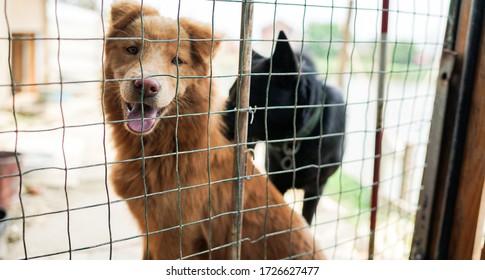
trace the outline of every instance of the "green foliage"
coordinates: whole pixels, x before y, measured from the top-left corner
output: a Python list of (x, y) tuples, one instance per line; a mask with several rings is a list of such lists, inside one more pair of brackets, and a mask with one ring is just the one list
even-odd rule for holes
[(88, 9), (97, 11), (98, 10), (98, 6), (96, 0), (60, 0), (60, 2), (70, 4)]
[(342, 172), (340, 168), (339, 170), (332, 175), (327, 182), (324, 192), (325, 195), (338, 202), (353, 213), (370, 209), (370, 204), (371, 188), (362, 187), (358, 181)]
[(330, 47), (330, 56), (337, 56), (341, 46), (341, 42), (343, 37), (343, 34), (339, 27), (335, 24), (327, 23), (316, 23), (314, 22), (305, 27), (305, 41), (321, 41), (319, 42), (305, 42), (305, 51), (310, 52), (314, 57), (319, 58), (326, 58)]
[(405, 64), (412, 63), (414, 58), (418, 52), (415, 46), (409, 42), (401, 42), (403, 41), (396, 43), (390, 43), (389, 45), (392, 57), (391, 56), (392, 62), (392, 63)]

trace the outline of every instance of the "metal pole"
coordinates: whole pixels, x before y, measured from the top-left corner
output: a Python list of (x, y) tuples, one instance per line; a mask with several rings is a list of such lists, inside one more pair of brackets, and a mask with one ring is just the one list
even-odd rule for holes
[(234, 182), (232, 190), (232, 210), (237, 213), (233, 217), (231, 232), (235, 245), (230, 247), (230, 254), (229, 258), (235, 260), (240, 259), (241, 255), (241, 243), (243, 215), (242, 210), (243, 206), (244, 182), (241, 177), (246, 175), (247, 155), (247, 135), (248, 115), (249, 101), (250, 79), (252, 51), (251, 43), (252, 27), (253, 5), (252, 0), (246, 0), (242, 2), (241, 19), (241, 25), (239, 67), (239, 76), (237, 82), (237, 93), (235, 127), (236, 127), (235, 134), (236, 144), (234, 162), (234, 178), (238, 178)]
[(373, 182), (371, 198), (370, 236), (369, 243), (369, 252), (368, 259), (371, 260), (374, 258), (375, 237), (375, 232), (377, 220), (378, 200), (378, 193), (380, 177), (380, 171), (381, 151), (383, 132), (383, 120), (384, 88), (386, 64), (387, 48), (388, 18), (389, 0), (383, 0), (382, 5), (381, 38), (380, 47), (380, 58), (378, 80), (378, 95), (377, 102), (376, 123), (375, 146)]

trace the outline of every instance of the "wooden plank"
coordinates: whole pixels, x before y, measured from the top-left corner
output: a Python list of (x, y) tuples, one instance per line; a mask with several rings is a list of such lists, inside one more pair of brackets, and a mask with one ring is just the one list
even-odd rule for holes
[[(22, 83), (23, 77), (23, 65), (22, 61), (23, 55), (22, 41), (20, 40), (12, 40), (11, 43), (12, 48), (11, 49), (11, 53), (12, 57), (11, 60), (13, 71), (14, 77), (15, 84)], [(17, 92), (22, 89), (20, 87), (16, 87), (15, 90)], [(12, 34), (13, 38), (19, 36), (19, 34)]]
[(479, 259), (482, 245), (484, 215), (485, 207), (485, 193), (484, 189), (485, 171), (485, 157), (483, 153), (485, 149), (485, 96), (483, 92), (485, 85), (485, 27), (481, 36), (480, 53), (478, 59), (478, 68), (476, 73), (471, 105), (469, 113), (469, 117), (459, 184), (458, 192), (453, 220), (448, 258), (453, 259)]
[(235, 260), (240, 259), (241, 253), (241, 244), (243, 215), (242, 208), (243, 210), (244, 182), (240, 177), (246, 175), (247, 161), (247, 136), (248, 112), (239, 110), (249, 108), (250, 75), (251, 72), (252, 46), (251, 42), (253, 26), (253, 7), (254, 5), (252, 0), (246, 0), (241, 2), (241, 22), (240, 45), (239, 76), (237, 80), (238, 90), (240, 97), (236, 103), (237, 110), (235, 127), (236, 127), (234, 138), (237, 144), (235, 150), (234, 178), (238, 178), (234, 182), (232, 190), (232, 210), (237, 212), (232, 221), (231, 232), (236, 245), (231, 247), (230, 255), (230, 259)]
[(440, 67), (440, 77), (438, 81), (432, 118), (433, 120), (430, 130), (430, 136), (426, 160), (427, 167), (424, 171), (422, 183), (424, 187), (421, 192), (419, 204), (420, 208), (416, 216), (415, 229), (410, 259), (421, 259), (436, 258), (427, 252), (430, 244), (433, 244), (436, 240), (428, 238), (431, 228), (438, 222), (432, 218), (432, 213), (433, 207), (434, 198), (443, 188), (436, 188), (437, 184), (439, 168), (441, 163), (440, 159), (441, 151), (441, 143), (446, 117), (446, 104), (448, 97), (450, 79), (455, 60), (456, 54), (450, 51), (444, 50), (441, 58)]
[(453, 127), (455, 120), (457, 100), (462, 72), (465, 47), (465, 42), (467, 35), (471, 0), (450, 0), (449, 18), (445, 35), (443, 51), (440, 64), (440, 75), (437, 86), (428, 146), (426, 157), (426, 167), (423, 174), (422, 189), (419, 200), (419, 207), (415, 222), (415, 226), (410, 259), (438, 259), (442, 250), (440, 245), (448, 192), (445, 188), (445, 180), (448, 169), (449, 157), (451, 149)]
[(403, 179), (401, 184), (400, 197), (402, 203), (407, 203), (409, 200), (409, 191), (412, 187), (412, 182), (411, 182), (415, 172), (414, 168), (416, 151), (416, 146), (412, 144), (407, 144), (405, 148), (404, 158), (403, 163), (404, 161), (402, 172), (404, 174)]
[[(429, 147), (433, 148), (436, 145), (441, 145), (435, 149), (440, 149), (438, 161), (439, 166), (435, 174), (431, 174), (434, 178), (428, 178), (434, 185), (435, 190), (434, 197), (431, 197), (428, 203), (432, 209), (430, 219), (430, 228), (429, 235), (426, 237), (429, 243), (424, 257), (428, 259), (439, 259), (441, 255), (446, 255), (448, 252), (442, 252), (442, 248), (441, 243), (442, 239), (443, 225), (446, 212), (446, 205), (448, 198), (448, 189), (445, 188), (446, 182), (446, 174), (448, 173), (449, 159), (452, 143), (452, 135), (455, 119), (458, 96), (463, 67), (463, 62), (468, 32), (469, 19), (471, 7), (471, 0), (461, 0), (459, 10), (454, 13), (459, 12), (459, 20), (457, 23), (457, 31), (453, 50), (456, 54), (453, 72), (449, 82), (449, 87), (444, 116), (443, 133), (439, 135), (440, 139), (435, 142), (430, 142)], [(427, 189), (430, 185), (422, 184)], [(427, 167), (425, 173), (429, 172)], [(453, 39), (448, 36), (448, 40)]]
[[(29, 61), (28, 68), (29, 66), (28, 72), (29, 74), (27, 83), (32, 84), (36, 83), (35, 74), (36, 70), (35, 65), (35, 41), (33, 38), (36, 36), (33, 34), (29, 34), (29, 37), (33, 40), (26, 41), (28, 42), (29, 56)], [(27, 90), (31, 92), (35, 92), (36, 88), (36, 86), (30, 86), (26, 88), (28, 89)]]
[(484, 229), (485, 213), (485, 179), (484, 182), (482, 186), (482, 193), (479, 204), (478, 210), (477, 225), (475, 231), (475, 236), (473, 242), (472, 259), (475, 260), (480, 260), (481, 258), (483, 246)]

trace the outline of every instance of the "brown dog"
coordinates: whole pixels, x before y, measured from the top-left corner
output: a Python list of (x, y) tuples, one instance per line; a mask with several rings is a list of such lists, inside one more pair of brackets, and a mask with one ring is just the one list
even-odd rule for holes
[[(211, 29), (185, 19), (180, 20), (180, 29), (176, 21), (162, 17), (153, 8), (143, 7), (143, 16), (139, 5), (128, 3), (113, 4), (111, 15), (111, 27), (106, 44), (105, 71), (106, 79), (116, 79), (106, 83), (103, 98), (107, 119), (112, 122), (112, 131), (117, 154), (116, 161), (124, 161), (114, 165), (111, 179), (119, 195), (127, 200), (128, 205), (143, 232), (148, 229), (148, 254), (150, 259), (174, 259), (181, 258), (204, 259), (227, 259), (232, 240), (230, 232), (231, 219), (231, 189), (234, 153), (229, 141), (223, 135), (220, 115), (214, 114), (208, 118), (210, 85), (209, 72), (211, 53), (217, 49), (219, 42), (208, 40), (213, 37)], [(287, 258), (310, 259), (322, 259), (323, 255), (317, 248), (304, 220), (286, 205), (281, 195), (270, 182), (266, 188), (266, 177), (260, 176), (246, 181), (245, 185), (241, 259), (278, 259)], [(213, 102), (211, 111), (220, 110), (220, 106)], [(208, 152), (209, 142), (211, 147), (221, 147)], [(176, 117), (176, 113), (193, 115)], [(250, 160), (248, 170), (253, 167)]]

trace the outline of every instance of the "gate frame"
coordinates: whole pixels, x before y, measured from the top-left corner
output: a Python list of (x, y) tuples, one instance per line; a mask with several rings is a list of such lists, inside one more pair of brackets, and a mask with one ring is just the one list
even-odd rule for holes
[(416, 220), (410, 259), (479, 259), (485, 257), (482, 241), (485, 212), (485, 158), (483, 154), (485, 148), (485, 96), (481, 91), (485, 86), (485, 27), (483, 19), (485, 3), (479, 0), (451, 0), (450, 5), (449, 16), (441, 62), (426, 160), (427, 165), (423, 175), (422, 188)]

